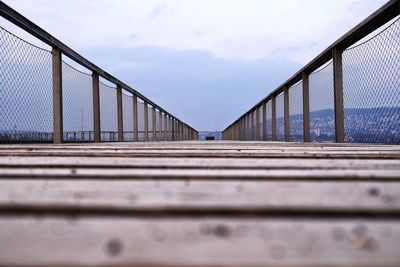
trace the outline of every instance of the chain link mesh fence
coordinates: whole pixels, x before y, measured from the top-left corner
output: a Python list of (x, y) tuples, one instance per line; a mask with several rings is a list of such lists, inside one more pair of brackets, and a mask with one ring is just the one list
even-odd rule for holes
[(129, 93), (124, 90), (122, 90), (122, 97), (123, 117), (123, 140), (126, 141), (134, 141), (134, 127), (133, 108), (133, 98), (132, 94)]
[(279, 141), (284, 141), (285, 139), (284, 119), (284, 93), (280, 93), (276, 98), (276, 140)]
[(88, 142), (94, 140), (93, 123), (93, 99), (92, 76), (76, 69), (64, 61), (62, 63), (62, 79), (63, 101), (63, 128), (64, 132), (63, 137), (64, 142)]
[(303, 123), (304, 122), (303, 117), (303, 87), (302, 81), (289, 88), (288, 92), (289, 94), (289, 125), (290, 141), (297, 142), (301, 142), (304, 140)]
[(53, 142), (52, 89), (52, 57), (51, 52), (38, 47), (27, 42), (19, 38), (0, 26), (0, 133), (0, 143), (34, 143)]
[(327, 142), (335, 142), (335, 126), (334, 103), (334, 94), (333, 71), (333, 64), (331, 60), (330, 62), (318, 70), (310, 74), (309, 79), (309, 89), (310, 129), (310, 141)]
[(101, 137), (101, 141), (106, 142), (114, 142), (118, 141), (118, 125), (117, 102), (117, 92), (116, 88), (112, 87), (101, 82), (99, 83), (100, 97), (100, 115)]
[(344, 103), (345, 142), (368, 143), (377, 143), (396, 144), (400, 143), (400, 20), (398, 19), (381, 32), (370, 39), (360, 44), (345, 50), (343, 54)]

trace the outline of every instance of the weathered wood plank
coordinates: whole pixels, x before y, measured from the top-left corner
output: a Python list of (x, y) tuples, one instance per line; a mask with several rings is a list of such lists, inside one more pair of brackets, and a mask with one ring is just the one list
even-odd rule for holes
[(254, 159), (244, 158), (239, 159), (235, 158), (230, 158), (226, 159), (222, 158), (132, 158), (102, 157), (97, 158), (89, 157), (26, 157), (0, 157), (0, 167), (101, 167), (106, 167), (111, 168), (115, 167), (126, 168), (191, 168), (196, 169), (200, 168), (215, 169), (219, 168), (226, 169), (239, 169), (243, 168), (258, 169), (355, 169), (377, 169), (396, 170), (400, 169), (400, 160), (387, 160), (375, 159), (371, 160), (367, 159), (360, 160), (330, 159), (288, 159), (284, 160), (278, 159), (262, 159), (258, 158)]
[(37, 168), (0, 168), (0, 177), (5, 178), (36, 178), (57, 179), (61, 178), (82, 179), (165, 179), (224, 179), (228, 180), (247, 179), (259, 180), (276, 179), (318, 179), (353, 180), (357, 179), (366, 180), (398, 180), (400, 177), (400, 170), (377, 169), (373, 170), (363, 169), (356, 170), (352, 169), (328, 169), (324, 170), (312, 169), (238, 169), (191, 169), (139, 168)]
[(289, 181), (285, 182), (261, 181), (256, 182), (248, 181), (174, 181), (168, 180), (146, 181), (62, 180), (31, 180), (0, 180), (0, 210), (18, 208), (55, 210), (59, 208), (72, 210), (76, 209), (89, 211), (93, 209), (108, 211), (178, 211), (217, 211), (256, 212), (295, 211), (344, 212), (351, 211), (355, 213), (366, 212), (372, 213), (395, 212), (400, 216), (400, 183), (354, 182), (305, 182)]
[(0, 266), (176, 266), (284, 266), (359, 266), (368, 267), (397, 266), (400, 261), (398, 250), (400, 246), (400, 221), (360, 220), (296, 220), (274, 219), (257, 220), (251, 219), (197, 219), (183, 218), (179, 219), (113, 218), (102, 217), (98, 218), (73, 217), (67, 218), (35, 217), (11, 217), (0, 218)]
[(319, 152), (313, 151), (264, 151), (246, 150), (226, 151), (220, 150), (212, 151), (190, 150), (134, 150), (117, 150), (119, 149), (96, 151), (87, 150), (75, 151), (67, 149), (61, 150), (50, 150), (30, 151), (26, 150), (18, 151), (17, 150), (11, 151), (0, 151), (0, 156), (53, 156), (76, 157), (82, 156), (89, 157), (199, 157), (208, 158), (212, 157), (217, 158), (298, 158), (318, 158), (333, 159), (400, 159), (400, 152), (396, 151), (389, 151), (385, 152), (381, 151), (356, 151), (358, 152), (346, 151), (337, 152), (329, 151), (323, 151)]

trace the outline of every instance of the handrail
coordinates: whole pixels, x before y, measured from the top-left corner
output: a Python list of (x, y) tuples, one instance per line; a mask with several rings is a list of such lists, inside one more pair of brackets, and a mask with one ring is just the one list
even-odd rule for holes
[(97, 73), (98, 75), (111, 82), (145, 101), (147, 103), (166, 114), (170, 117), (176, 120), (193, 131), (197, 132), (196, 130), (176, 117), (128, 85), (107, 72), (85, 58), (65, 44), (31, 21), (6, 4), (0, 0), (0, 16), (1, 16), (45, 43), (52, 47), (60, 50), (64, 54), (86, 68), (92, 71)]
[(246, 116), (253, 112), (268, 101), (272, 99), (272, 97), (281, 94), (284, 90), (284, 88), (288, 88), (301, 80), (304, 73), (309, 74), (323, 65), (333, 58), (333, 52), (336, 48), (339, 51), (343, 51), (372, 32), (399, 15), (400, 13), (400, 0), (391, 0), (383, 6), (340, 38), (292, 76), (255, 105), (247, 111), (223, 130), (223, 133)]

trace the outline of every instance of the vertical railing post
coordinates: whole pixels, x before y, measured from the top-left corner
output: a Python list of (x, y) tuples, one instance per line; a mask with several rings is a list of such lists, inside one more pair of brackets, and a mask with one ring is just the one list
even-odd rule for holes
[(167, 115), (165, 112), (164, 115), (164, 141), (167, 141), (168, 135), (168, 126), (169, 128)]
[(309, 75), (304, 71), (302, 74), (302, 83), (303, 93), (302, 91), (303, 99), (303, 132), (304, 142), (310, 142), (310, 122), (309, 95)]
[(284, 127), (285, 141), (288, 142), (290, 141), (290, 126), (289, 107), (289, 90), (285, 85), (284, 90)]
[(174, 126), (175, 128), (174, 123), (174, 118), (171, 117), (170, 119), (171, 121), (171, 141), (174, 141), (175, 135), (174, 130), (175, 130)]
[(53, 141), (55, 144), (59, 144), (63, 142), (63, 105), (62, 100), (63, 102), (62, 89), (62, 68), (61, 51), (59, 48), (53, 47), (52, 50), (52, 69), (53, 91)]
[(343, 93), (343, 70), (342, 55), (342, 51), (337, 48), (334, 48), (332, 54), (333, 52), (333, 61), (334, 95), (334, 103), (335, 119), (335, 123), (336, 143), (344, 143), (344, 116)]
[(263, 109), (263, 114), (262, 125), (263, 141), (267, 141), (267, 119), (266, 108), (267, 102), (264, 102), (262, 107)]
[(123, 130), (123, 115), (122, 96), (122, 89), (120, 85), (117, 85), (117, 89), (116, 87), (117, 93), (117, 109), (118, 133), (118, 141), (120, 142), (124, 141)]
[(254, 140), (255, 135), (254, 130), (255, 132), (255, 123), (254, 118), (255, 120), (254, 116), (255, 118), (254, 113), (254, 111), (251, 111), (250, 116), (251, 124), (251, 128), (250, 133), (251, 131), (251, 136), (250, 140)]
[(157, 141), (163, 141), (164, 137), (163, 139), (163, 132), (164, 134), (163, 127), (164, 127), (163, 122), (163, 114), (160, 110), (159, 112), (159, 126), (160, 124), (159, 129), (159, 140)]
[(147, 143), (149, 141), (148, 126), (148, 104), (145, 100), (144, 102), (144, 133), (145, 131), (144, 135), (144, 139)]
[(276, 122), (276, 96), (272, 96), (272, 100), (271, 98), (272, 104), (272, 141), (276, 141), (277, 139)]
[(156, 109), (153, 105), (152, 110), (152, 122), (153, 134), (152, 139), (154, 142), (157, 141), (157, 135), (156, 118)]
[(138, 128), (139, 123), (138, 118), (138, 103), (137, 96), (135, 95), (132, 96), (133, 100), (133, 125), (134, 137), (134, 141), (138, 142), (139, 141)]
[(93, 94), (92, 92), (93, 98), (93, 113), (94, 133), (94, 142), (97, 143), (101, 141), (101, 128), (100, 121), (101, 123), (100, 114), (100, 97), (99, 80), (99, 76), (97, 72), (93, 71), (92, 76), (92, 87)]
[(256, 113), (255, 131), (256, 131), (255, 136), (256, 141), (259, 141), (260, 139), (260, 127), (259, 120), (260, 122), (259, 109), (262, 107), (257, 107), (255, 111)]

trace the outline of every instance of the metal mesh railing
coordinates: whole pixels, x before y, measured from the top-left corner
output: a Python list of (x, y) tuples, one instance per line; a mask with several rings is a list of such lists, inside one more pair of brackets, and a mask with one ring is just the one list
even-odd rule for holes
[[(135, 141), (137, 133), (143, 142), (145, 138), (144, 120), (149, 122), (150, 137), (146, 140), (155, 140), (153, 136), (160, 140), (166, 139), (161, 133), (164, 116), (174, 117), (152, 101), (146, 98), (129, 86), (85, 58), (49, 34), (42, 34), (46, 31), (39, 27), (10, 7), (3, 3), (0, 6), (0, 16), (7, 21), (6, 25), (16, 26), (20, 30), (28, 32), (35, 38), (33, 42), (45, 47), (41, 48), (18, 37), (0, 26), (0, 144), (17, 143), (44, 143), (118, 141)], [(150, 106), (148, 114), (144, 112), (143, 103), (139, 103), (139, 122), (134, 121), (136, 114), (133, 109), (137, 104), (133, 101), (138, 97), (142, 98)], [(178, 119), (174, 118), (184, 132), (185, 138), (196, 136), (195, 130)], [(153, 117), (152, 107), (157, 109), (157, 117)], [(120, 90), (125, 90), (121, 100), (119, 94)], [(114, 84), (116, 88), (105, 85), (109, 83)], [(140, 124), (140, 132), (135, 131)], [(78, 69), (86, 69), (88, 73)], [(122, 116), (117, 112), (122, 110)], [(153, 126), (154, 119), (157, 125)]]
[(64, 129), (63, 140), (66, 142), (87, 142), (94, 140), (93, 126), (94, 128), (93, 119), (93, 102), (92, 79), (92, 75), (81, 72), (65, 62), (62, 62), (62, 79), (63, 101), (63, 131)]
[(279, 141), (284, 141), (285, 139), (284, 117), (284, 94), (282, 93), (276, 97), (276, 140)]
[(298, 142), (302, 142), (304, 139), (303, 122), (304, 124), (303, 115), (303, 89), (302, 82), (300, 82), (295, 85), (289, 88), (289, 125), (290, 141)]
[(132, 95), (128, 93), (123, 90), (122, 93), (122, 97), (123, 117), (123, 140), (126, 141), (134, 141), (134, 128), (133, 103), (133, 99)]
[[(304, 67), (288, 80), (281, 85), (256, 106), (267, 104), (266, 120), (267, 140), (271, 140), (270, 120), (276, 120), (276, 140), (334, 142), (400, 144), (400, 17), (398, 13), (398, 2), (388, 1), (382, 8), (341, 38)], [(222, 133), (229, 138), (235, 138), (237, 126), (248, 119), (254, 109), (254, 107)], [(247, 140), (251, 140), (251, 129), (246, 129), (242, 135)], [(288, 102), (284, 101), (285, 97), (285, 88), (295, 83), (299, 83), (288, 88)], [(276, 105), (273, 113), (270, 103), (275, 97)], [(286, 122), (284, 111), (290, 111)], [(309, 104), (309, 108), (303, 108), (303, 103)], [(271, 113), (276, 115), (273, 119)]]
[(53, 142), (52, 91), (52, 56), (50, 52), (29, 43), (21, 39), (0, 27), (0, 143), (20, 143), (43, 142)]
[(400, 143), (400, 21), (398, 18), (395, 22), (377, 35), (361, 44), (343, 51), (344, 101), (345, 142), (368, 143)]
[(100, 82), (99, 88), (100, 92), (100, 115), (101, 137), (101, 141), (109, 142), (113, 142), (118, 141), (118, 126), (117, 103), (117, 92), (116, 88), (112, 87)]
[(331, 60), (330, 62), (318, 70), (310, 74), (309, 79), (309, 87), (310, 127), (310, 141), (327, 142), (334, 142), (335, 140), (334, 94), (333, 71), (333, 64)]

